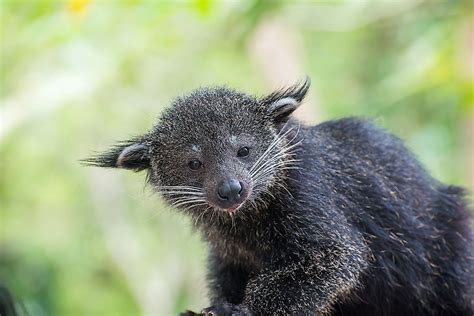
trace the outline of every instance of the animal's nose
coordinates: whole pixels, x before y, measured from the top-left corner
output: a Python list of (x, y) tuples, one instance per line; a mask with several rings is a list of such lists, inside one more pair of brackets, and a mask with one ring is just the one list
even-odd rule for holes
[(229, 179), (221, 182), (218, 187), (218, 195), (221, 200), (230, 201), (237, 201), (239, 200), (244, 189), (244, 184), (236, 179)]

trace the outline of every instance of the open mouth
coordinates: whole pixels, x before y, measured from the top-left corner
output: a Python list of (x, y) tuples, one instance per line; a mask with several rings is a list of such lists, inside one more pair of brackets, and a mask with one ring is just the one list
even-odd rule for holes
[(225, 210), (226, 212), (230, 214), (228, 215), (234, 216), (237, 210), (242, 207), (245, 202), (244, 200), (243, 202), (237, 205), (233, 206), (229, 208), (224, 208), (224, 212)]

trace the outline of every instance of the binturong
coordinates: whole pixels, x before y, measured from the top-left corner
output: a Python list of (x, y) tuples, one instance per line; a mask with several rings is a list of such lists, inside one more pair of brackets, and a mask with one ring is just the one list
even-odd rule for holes
[(474, 315), (473, 242), (470, 213), (463, 188), (442, 184), (430, 176), (399, 139), (366, 120), (351, 118), (330, 121), (314, 126), (306, 126), (290, 116), (300, 106), (311, 84), (307, 79), (295, 85), (276, 91), (264, 97), (256, 97), (224, 87), (202, 88), (174, 100), (152, 129), (144, 135), (119, 143), (109, 150), (84, 161), (88, 165), (148, 172), (147, 181), (169, 204), (189, 215), (209, 246), (209, 287), (211, 306), (198, 313), (186, 311), (183, 315)]

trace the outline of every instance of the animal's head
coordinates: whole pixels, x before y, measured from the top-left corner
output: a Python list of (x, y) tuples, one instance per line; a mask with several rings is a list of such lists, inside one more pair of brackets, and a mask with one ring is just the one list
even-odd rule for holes
[(257, 98), (226, 88), (211, 88), (199, 89), (186, 96), (177, 98), (163, 114), (151, 131), (144, 135), (119, 143), (107, 152), (85, 160), (85, 164), (102, 167), (121, 168), (136, 171), (147, 170), (149, 182), (168, 202), (179, 208), (188, 210), (197, 215), (206, 211), (234, 215), (237, 209), (248, 209), (257, 208), (268, 199), (282, 174), (295, 161), (290, 154), (295, 145), (288, 134), (296, 132), (284, 126), (291, 113), (298, 107), (305, 96), (310, 84), (308, 79), (300, 84), (274, 92), (264, 98)]

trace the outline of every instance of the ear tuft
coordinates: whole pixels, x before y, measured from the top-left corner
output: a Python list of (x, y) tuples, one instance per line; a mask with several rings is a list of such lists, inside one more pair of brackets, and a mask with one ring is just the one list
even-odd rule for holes
[(275, 123), (282, 123), (288, 120), (289, 116), (293, 111), (297, 109), (303, 100), (306, 95), (311, 83), (310, 78), (306, 76), (305, 80), (290, 87), (281, 89), (276, 91), (265, 97), (260, 101), (266, 108), (267, 114)]
[(91, 166), (109, 168), (120, 168), (132, 170), (137, 172), (150, 168), (150, 162), (148, 146), (142, 141), (138, 139), (134, 139), (128, 141), (120, 142), (106, 151), (85, 159), (81, 160), (81, 164), (85, 166)]

